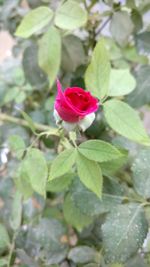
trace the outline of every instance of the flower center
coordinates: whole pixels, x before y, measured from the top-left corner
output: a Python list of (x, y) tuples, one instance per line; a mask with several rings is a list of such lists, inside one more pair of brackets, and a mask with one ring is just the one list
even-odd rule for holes
[(87, 96), (77, 92), (72, 92), (66, 95), (67, 99), (73, 106), (82, 111), (84, 111), (88, 108), (89, 104), (89, 100)]

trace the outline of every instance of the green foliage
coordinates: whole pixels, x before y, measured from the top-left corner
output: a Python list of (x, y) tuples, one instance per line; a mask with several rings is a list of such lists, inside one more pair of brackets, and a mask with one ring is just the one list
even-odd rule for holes
[[(105, 252), (105, 256), (108, 262), (124, 262), (138, 250), (142, 245), (147, 233), (147, 226), (148, 228), (147, 222), (145, 218), (143, 209), (141, 205), (136, 204), (128, 204), (119, 206), (111, 211), (107, 216), (107, 220), (102, 226), (102, 235), (104, 244)], [(130, 245), (128, 241), (130, 237)]]
[(56, 178), (58, 179), (53, 179), (48, 181), (47, 183), (46, 190), (50, 192), (60, 192), (68, 188), (71, 182), (72, 182), (73, 174), (71, 173), (67, 173), (62, 176)]
[(92, 191), (100, 198), (101, 198), (102, 193), (103, 179), (100, 167), (97, 162), (88, 159), (80, 154), (80, 152), (78, 152), (77, 159), (77, 169), (79, 177), (82, 182), (86, 187)]
[(85, 227), (92, 223), (93, 220), (92, 217), (85, 214), (77, 207), (76, 208), (75, 204), (72, 199), (70, 195), (69, 193), (65, 198), (65, 200), (63, 206), (63, 211), (66, 222), (76, 228), (79, 232), (80, 231)]
[(78, 207), (80, 211), (89, 216), (93, 216), (103, 214), (103, 213), (111, 211), (116, 205), (121, 204), (124, 198), (124, 194), (123, 190), (120, 186), (117, 181), (113, 180), (109, 180), (105, 178), (104, 181), (102, 200), (91, 191), (87, 189), (84, 185), (79, 182), (79, 180), (75, 180), (71, 188), (71, 192), (72, 198), (76, 206)]
[(22, 64), (23, 62), (23, 67), (26, 79), (32, 87), (32, 90), (43, 90), (49, 88), (49, 83), (47, 75), (41, 69), (38, 64), (38, 56), (37, 45), (36, 45), (32, 43), (24, 50), (23, 59)]
[(130, 94), (127, 97), (127, 102), (132, 106), (137, 108), (149, 103), (150, 102), (149, 87), (150, 77), (149, 75), (150, 67), (146, 65), (145, 66), (141, 66), (138, 70), (135, 71), (135, 77), (137, 81), (137, 85), (135, 90)]
[(12, 212), (10, 222), (11, 226), (13, 230), (17, 230), (20, 226), (21, 225), (22, 213), (22, 197), (21, 193), (17, 191), (15, 194), (12, 205)]
[(0, 242), (0, 253), (4, 252), (8, 247), (10, 244), (10, 240), (6, 227), (2, 224), (0, 224), (0, 237), (1, 235)]
[(35, 127), (34, 123), (30, 117), (27, 113), (21, 110), (22, 111), (20, 111), (25, 120), (27, 121), (28, 125), (34, 134), (35, 132)]
[(44, 34), (39, 43), (39, 52), (38, 57), (39, 61), (39, 65), (47, 74), (50, 80), (50, 86), (52, 86), (55, 80), (59, 70), (61, 58), (61, 40), (59, 32), (55, 27), (50, 27), (50, 29)]
[(150, 198), (150, 188), (149, 184), (150, 182), (150, 174), (149, 170), (150, 166), (149, 164), (150, 158), (150, 150), (146, 149), (148, 150), (141, 150), (135, 158), (132, 166), (133, 176), (133, 181), (134, 187), (138, 194), (145, 198), (145, 199)]
[(116, 41), (119, 45), (124, 46), (127, 44), (128, 40), (128, 39), (134, 28), (133, 22), (132, 21), (129, 15), (126, 11), (118, 11), (113, 14), (110, 26), (110, 31), (112, 35)]
[(52, 163), (50, 171), (49, 180), (50, 180), (63, 175), (71, 170), (71, 168), (75, 162), (76, 156), (76, 149), (71, 148), (64, 151), (58, 155)]
[(128, 261), (127, 262), (125, 265), (125, 267), (148, 267), (147, 263), (146, 262), (140, 255), (137, 255), (133, 257)]
[(110, 69), (110, 65), (108, 53), (104, 39), (100, 40), (97, 44), (93, 52), (91, 62), (88, 67), (85, 74), (85, 81), (87, 90), (91, 91), (92, 93), (93, 94), (100, 99), (100, 100), (106, 96), (107, 96), (109, 87)]
[(4, 257), (0, 259), (0, 267), (3, 267), (7, 265), (8, 263), (8, 262), (7, 258), (4, 258)]
[(16, 35), (17, 36), (21, 37), (26, 38), (30, 37), (31, 35), (39, 31), (48, 24), (51, 20), (53, 16), (53, 12), (52, 10), (48, 8), (43, 6), (42, 8), (42, 6), (29, 12), (24, 18), (21, 23), (19, 27), (17, 28)]
[(150, 49), (149, 45), (150, 39), (150, 32), (146, 31), (148, 32), (144, 32), (137, 34), (135, 38), (138, 50), (140, 51), (138, 52), (143, 52), (150, 53)]
[(25, 150), (25, 146), (26, 147), (23, 139), (18, 135), (12, 135), (10, 136), (8, 141), (9, 141), (10, 148), (12, 151), (13, 152), (14, 152), (17, 158), (21, 158), (23, 155)]
[(139, 11), (137, 10), (139, 9), (134, 8), (132, 9), (131, 18), (134, 25), (134, 31), (137, 32), (141, 30), (143, 26), (143, 22), (142, 17)]
[(65, 2), (60, 6), (56, 12), (55, 21), (56, 26), (66, 30), (73, 30), (77, 28), (85, 25), (87, 21), (87, 12), (83, 9), (81, 8), (79, 4), (72, 0), (69, 0)]
[(83, 45), (80, 39), (80, 38), (77, 37), (73, 35), (68, 35), (64, 37), (62, 41), (62, 66), (63, 70), (70, 72), (71, 71), (75, 71), (77, 67), (78, 67), (86, 62), (86, 57)]
[(35, 191), (44, 196), (45, 196), (46, 184), (48, 176), (48, 169), (46, 161), (43, 154), (40, 150), (33, 148), (29, 150), (26, 156), (21, 165), (21, 175), (23, 175), (27, 181)]
[(123, 156), (116, 159), (111, 160), (106, 162), (102, 162), (101, 165), (102, 172), (106, 175), (106, 174), (111, 175), (113, 175), (117, 173), (121, 168), (121, 167), (125, 166), (126, 162), (127, 164), (128, 154), (123, 154), (125, 155), (121, 155)]
[(75, 248), (73, 248), (71, 249), (68, 255), (68, 258), (74, 262), (80, 264), (84, 264), (90, 262), (95, 262), (97, 257), (97, 254), (95, 250), (94, 249), (87, 246), (79, 246)]
[(111, 71), (110, 80), (109, 91), (108, 95), (111, 96), (119, 96), (126, 95), (133, 91), (135, 89), (136, 83), (134, 78), (129, 71), (129, 69), (112, 69)]
[(117, 100), (110, 100), (104, 103), (104, 113), (107, 121), (110, 126), (113, 130), (126, 137), (132, 140), (141, 144), (150, 145), (150, 141), (148, 136), (137, 113), (129, 106), (125, 103), (121, 101)]
[(17, 87), (13, 87), (11, 90), (11, 92), (8, 92), (5, 94), (4, 101), (5, 104), (13, 100), (15, 100), (15, 99), (19, 94), (19, 88)]
[(36, 256), (38, 260), (39, 259), (45, 262), (46, 265), (51, 264), (55, 264), (59, 263), (65, 258), (67, 254), (68, 248), (67, 242), (65, 241), (67, 237), (66, 234), (66, 230), (64, 226), (59, 221), (55, 219), (51, 219), (43, 218), (33, 227), (29, 229), (25, 240), (26, 246), (28, 250), (31, 248), (31, 243), (34, 250), (32, 255)]
[(80, 145), (78, 151), (82, 154), (87, 158), (91, 160), (93, 160), (99, 162), (103, 162), (108, 161), (121, 157), (122, 155), (119, 150), (118, 150), (113, 146), (106, 142), (99, 140), (90, 140), (85, 142)]
[(28, 178), (22, 167), (21, 165), (21, 167), (16, 175), (16, 177), (14, 181), (16, 186), (19, 191), (20, 192), (21, 192), (25, 200), (32, 196), (33, 194), (33, 189), (29, 179)]

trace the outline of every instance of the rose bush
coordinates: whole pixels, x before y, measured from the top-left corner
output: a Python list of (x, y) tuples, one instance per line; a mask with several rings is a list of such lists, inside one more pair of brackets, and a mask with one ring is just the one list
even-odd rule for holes
[[(150, 29), (146, 19), (150, 9), (149, 1), (127, 0), (105, 0), (101, 1), (91, 0), (15, 0), (11, 1), (0, 0), (1, 47), (3, 40), (3, 35), (9, 32), (14, 40), (14, 46), (11, 53), (6, 46), (7, 40), (4, 46), (6, 50), (0, 54), (0, 217), (0, 267), (138, 267), (150, 267), (150, 142), (148, 125), (150, 98), (149, 90), (150, 78), (150, 63), (149, 59), (150, 51)], [(1, 57), (7, 54), (8, 58), (1, 63)], [(146, 122), (146, 130), (142, 122)], [(58, 76), (61, 82), (57, 81)]]

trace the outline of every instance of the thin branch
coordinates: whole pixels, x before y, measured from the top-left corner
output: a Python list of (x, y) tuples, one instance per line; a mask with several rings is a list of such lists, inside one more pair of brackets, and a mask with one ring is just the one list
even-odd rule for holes
[[(17, 118), (0, 112), (0, 122), (8, 122), (20, 125), (25, 127), (29, 127), (29, 126), (28, 122), (23, 119)], [(51, 132), (52, 135), (54, 135), (58, 136), (59, 134), (58, 135), (58, 130), (57, 128), (46, 125), (45, 125), (38, 123), (34, 123), (34, 125), (36, 129), (36, 130), (41, 131), (39, 132), (46, 131)]]
[(111, 19), (112, 17), (113, 16), (109, 16), (98, 30), (96, 33), (97, 35), (100, 34), (105, 27)]
[(8, 257), (8, 260), (7, 267), (11, 267), (12, 256), (15, 248), (15, 244), (16, 236), (16, 232), (15, 232), (12, 239), (12, 244), (10, 245), (10, 249)]

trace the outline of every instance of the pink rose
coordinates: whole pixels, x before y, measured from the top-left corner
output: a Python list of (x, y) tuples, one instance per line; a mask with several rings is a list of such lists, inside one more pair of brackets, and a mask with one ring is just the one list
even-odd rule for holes
[(92, 96), (90, 92), (85, 91), (81, 88), (77, 87), (69, 87), (62, 91), (62, 88), (60, 83), (58, 79), (57, 81), (57, 89), (58, 91), (55, 102), (55, 109), (62, 120), (71, 123), (75, 123), (79, 122), (85, 118), (88, 115), (92, 113), (97, 111), (98, 107), (98, 100), (94, 97)]

